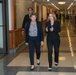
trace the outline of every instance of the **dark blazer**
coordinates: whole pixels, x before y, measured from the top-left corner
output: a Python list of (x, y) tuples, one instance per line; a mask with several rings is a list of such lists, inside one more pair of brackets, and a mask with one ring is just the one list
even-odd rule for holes
[(47, 38), (52, 39), (52, 40), (55, 39), (61, 38), (60, 37), (58, 33), (62, 30), (61, 29), (59, 21), (55, 20), (57, 21), (55, 21), (53, 26), (54, 30), (53, 32), (50, 31), (51, 25), (50, 21), (49, 20), (46, 24), (46, 27), (48, 27)]
[[(38, 34), (37, 33), (38, 37), (37, 35), (38, 38), (38, 41), (43, 41), (44, 39), (43, 31), (41, 22), (38, 22), (37, 20), (37, 28), (38, 32), (37, 30)], [(26, 42), (28, 42), (29, 34), (29, 30), (31, 22), (28, 22), (25, 29), (26, 37)]]
[(30, 21), (32, 20), (30, 18), (28, 13), (27, 16), (26, 14), (23, 20), (22, 28), (25, 28), (25, 24), (29, 22)]

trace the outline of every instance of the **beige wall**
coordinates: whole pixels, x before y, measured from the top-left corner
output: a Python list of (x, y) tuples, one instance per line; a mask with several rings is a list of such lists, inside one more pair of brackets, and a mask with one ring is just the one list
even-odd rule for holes
[(22, 26), (23, 19), (26, 13), (27, 15), (28, 12), (28, 7), (32, 6), (32, 1), (30, 0), (16, 0), (16, 24), (17, 28), (21, 28)]
[(34, 11), (36, 14), (37, 9), (36, 11), (36, 5), (39, 3), (34, 2)]
[[(40, 4), (36, 2), (34, 2), (34, 12), (38, 13), (37, 12), (36, 6), (38, 5), (39, 7), (39, 20), (40, 22), (42, 17), (44, 21), (45, 20), (47, 19), (47, 13), (50, 12), (54, 11), (52, 10), (53, 9), (42, 4)], [(48, 7), (48, 11), (47, 10)]]
[(37, 13), (36, 5), (37, 6), (38, 4), (39, 8), (39, 21), (41, 21), (41, 4), (40, 4), (36, 2), (34, 2), (34, 12)]
[(46, 6), (43, 6), (43, 20), (46, 20), (47, 18), (47, 10)]
[(52, 12), (52, 9), (50, 9), (50, 12)]

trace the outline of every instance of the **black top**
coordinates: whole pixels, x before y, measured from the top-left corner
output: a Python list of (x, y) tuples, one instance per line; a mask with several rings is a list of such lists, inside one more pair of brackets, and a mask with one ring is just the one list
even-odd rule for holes
[[(37, 33), (38, 41), (43, 41), (44, 39), (43, 31), (41, 22), (36, 21), (37, 23)], [(32, 22), (28, 22), (26, 26), (26, 31), (25, 29), (26, 35), (26, 42), (28, 42), (29, 34), (29, 30), (31, 23)]]
[[(53, 39), (57, 39), (60, 38), (59, 34), (58, 34), (61, 30), (60, 24), (59, 21), (55, 20), (57, 21), (54, 21), (54, 23), (51, 27), (51, 22), (49, 20), (46, 24), (46, 27), (48, 27), (47, 38)], [(52, 26), (54, 29), (55, 30), (51, 32), (50, 29)]]
[(26, 23), (27, 23), (32, 20), (30, 18), (28, 13), (27, 15), (25, 15), (22, 26), (22, 30), (24, 30)]

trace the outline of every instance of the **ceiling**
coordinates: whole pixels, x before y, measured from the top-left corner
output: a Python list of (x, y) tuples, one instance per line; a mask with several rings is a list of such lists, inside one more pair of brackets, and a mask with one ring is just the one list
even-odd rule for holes
[[(51, 6), (52, 7), (51, 3), (54, 3), (60, 10), (67, 9), (72, 2), (73, 2), (75, 6), (76, 2), (76, 0), (48, 0), (50, 1), (44, 0), (33, 0), (44, 4), (48, 5), (46, 6)], [(65, 1), (66, 3), (62, 5), (58, 4), (59, 1)]]

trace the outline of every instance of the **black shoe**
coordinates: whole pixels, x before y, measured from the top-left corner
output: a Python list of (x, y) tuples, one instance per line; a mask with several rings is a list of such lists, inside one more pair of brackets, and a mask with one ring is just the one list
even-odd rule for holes
[(30, 70), (33, 71), (35, 67), (33, 66), (32, 68), (32, 65)]
[(59, 63), (55, 63), (55, 67), (57, 68), (58, 64)]
[(37, 65), (40, 65), (40, 62), (38, 58), (37, 61)]
[(52, 68), (48, 68), (48, 71), (52, 71)]
[(39, 65), (40, 65), (40, 61), (39, 63), (36, 64)]
[(55, 66), (58, 66), (58, 64), (55, 64)]

